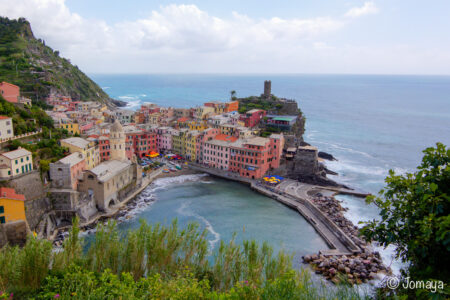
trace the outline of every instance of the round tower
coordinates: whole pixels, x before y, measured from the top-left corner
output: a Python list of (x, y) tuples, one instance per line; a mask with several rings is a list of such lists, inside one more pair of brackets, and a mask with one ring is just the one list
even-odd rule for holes
[(111, 160), (118, 160), (123, 161), (127, 160), (126, 154), (125, 143), (126, 140), (124, 131), (122, 126), (118, 120), (116, 119), (111, 127), (110, 132), (110, 154)]

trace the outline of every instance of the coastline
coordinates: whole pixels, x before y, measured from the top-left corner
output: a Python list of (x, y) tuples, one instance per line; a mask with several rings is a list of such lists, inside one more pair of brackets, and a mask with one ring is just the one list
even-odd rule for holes
[[(141, 186), (119, 204), (114, 207), (112, 211), (99, 215), (88, 222), (80, 224), (80, 228), (89, 234), (95, 232), (96, 224), (112, 219), (120, 221), (133, 218), (133, 210), (146, 207), (155, 201), (150, 197), (144, 197), (141, 201), (137, 201), (138, 197), (157, 179), (203, 174), (214, 176), (243, 183), (253, 190), (277, 201), (297, 211), (305, 220), (309, 222), (330, 248), (322, 250), (315, 254), (302, 256), (303, 263), (310, 264), (314, 272), (323, 276), (334, 283), (340, 283), (339, 273), (343, 274), (351, 284), (357, 284), (365, 283), (379, 278), (378, 273), (391, 273), (390, 268), (384, 265), (379, 253), (375, 251), (363, 240), (358, 237), (357, 227), (342, 214), (346, 210), (334, 196), (341, 192), (333, 188), (321, 187), (295, 182), (305, 190), (292, 192), (288, 189), (295, 181), (289, 179), (275, 188), (267, 187), (257, 181), (234, 176), (225, 171), (223, 175), (215, 170), (202, 168), (192, 163), (188, 165), (182, 165), (182, 169), (174, 172), (164, 173), (159, 169), (148, 175)], [(53, 242), (56, 247), (60, 247), (69, 227), (59, 231), (58, 239)]]

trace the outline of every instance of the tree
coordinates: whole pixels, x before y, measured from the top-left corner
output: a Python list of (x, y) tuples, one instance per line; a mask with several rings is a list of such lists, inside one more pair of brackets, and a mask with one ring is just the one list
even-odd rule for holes
[(374, 220), (366, 222), (360, 233), (369, 241), (378, 241), (383, 246), (396, 245), (396, 257), (409, 264), (409, 268), (405, 271), (414, 279), (436, 279), (446, 282), (450, 276), (450, 222), (449, 212), (450, 208), (450, 149), (441, 143), (437, 143), (435, 148), (431, 147), (424, 150), (424, 156), (421, 163), (416, 172), (403, 175), (396, 175), (393, 170), (389, 170), (389, 175), (385, 180), (387, 186), (379, 192), (381, 197), (369, 196), (366, 201), (379, 207), (381, 220)]
[(231, 100), (235, 100), (236, 98), (236, 92), (237, 91), (234, 90), (230, 91), (231, 99)]

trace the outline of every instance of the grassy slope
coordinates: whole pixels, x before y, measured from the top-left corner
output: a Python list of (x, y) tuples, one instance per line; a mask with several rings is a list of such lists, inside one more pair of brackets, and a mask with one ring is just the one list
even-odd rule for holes
[(33, 34), (29, 23), (25, 19), (11, 20), (7, 18), (0, 17), (0, 81), (6, 81), (20, 86), (22, 94), (30, 98), (35, 101), (44, 99), (52, 89), (63, 94), (70, 95), (75, 99), (79, 99), (83, 101), (99, 101), (104, 102), (110, 98), (101, 88), (68, 60), (59, 56), (59, 52), (52, 49), (45, 45), (44, 41), (36, 39)]

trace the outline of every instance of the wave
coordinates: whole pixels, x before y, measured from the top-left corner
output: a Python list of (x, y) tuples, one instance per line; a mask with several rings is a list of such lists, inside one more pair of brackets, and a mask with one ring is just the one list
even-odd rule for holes
[(375, 158), (370, 154), (366, 152), (354, 149), (340, 145), (332, 143), (320, 141), (316, 141), (313, 143), (318, 144), (327, 145), (331, 147), (332, 148), (355, 154), (358, 154), (368, 158)]
[(155, 188), (162, 189), (167, 188), (167, 187), (172, 185), (179, 184), (192, 181), (200, 181), (201, 178), (208, 176), (208, 174), (204, 173), (200, 174), (182, 175), (179, 176), (162, 178), (160, 178), (156, 179), (152, 184)]
[(104, 87), (101, 88), (104, 90), (110, 89), (110, 87), (108, 86)]
[(124, 100), (135, 100), (138, 98), (134, 96), (118, 96), (119, 99)]
[(141, 104), (141, 100), (137, 99), (139, 100), (131, 101), (127, 101), (127, 103), (126, 107), (129, 108), (138, 108)]
[(178, 213), (185, 216), (190, 216), (198, 219), (203, 222), (207, 230), (214, 236), (214, 240), (209, 240), (210, 251), (212, 251), (217, 243), (220, 239), (220, 234), (214, 230), (214, 228), (210, 222), (204, 217), (198, 214), (191, 211), (187, 210), (187, 206), (192, 203), (189, 201), (184, 203), (177, 209), (177, 213)]

